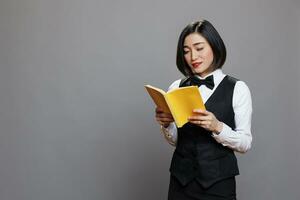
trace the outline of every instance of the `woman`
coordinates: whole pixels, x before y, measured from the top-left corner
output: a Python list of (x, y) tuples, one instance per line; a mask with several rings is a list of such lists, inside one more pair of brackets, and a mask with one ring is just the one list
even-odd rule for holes
[(239, 171), (234, 151), (245, 153), (250, 149), (252, 140), (251, 129), (251, 122), (252, 108), (251, 95), (248, 87), (244, 82), (223, 73), (221, 69), (226, 59), (226, 49), (222, 39), (211, 23), (206, 20), (201, 20), (187, 25), (182, 32), (179, 38), (177, 50), (177, 59), (176, 63), (179, 70), (185, 77), (172, 83), (169, 89), (193, 85), (198, 85), (201, 94), (207, 110), (194, 109), (193, 116), (189, 116), (189, 122), (180, 128), (176, 128), (172, 115), (163, 112), (161, 108), (156, 108), (156, 119), (161, 126), (162, 131), (165, 137), (170, 144), (176, 147), (173, 156), (170, 168), (171, 173), (168, 197), (169, 200), (189, 200), (196, 199), (223, 200), (236, 199), (236, 187), (235, 176), (239, 174)]

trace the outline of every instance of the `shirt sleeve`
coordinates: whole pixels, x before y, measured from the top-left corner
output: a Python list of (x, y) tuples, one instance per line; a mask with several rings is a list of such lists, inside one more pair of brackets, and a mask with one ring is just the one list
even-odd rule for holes
[[(161, 132), (164, 136), (164, 137), (170, 145), (175, 146), (176, 146), (177, 142), (177, 130), (176, 126), (174, 122), (173, 122), (166, 128), (162, 126), (161, 127)], [(175, 81), (169, 86), (168, 91), (175, 88), (178, 88), (181, 80), (180, 79)]]
[(174, 122), (172, 123), (166, 128), (165, 129), (162, 125), (161, 127), (161, 131), (168, 143), (173, 146), (176, 146), (177, 142), (177, 129), (175, 124)]
[(214, 133), (212, 135), (216, 141), (220, 143), (224, 146), (226, 146), (238, 152), (243, 153), (247, 152), (251, 148), (252, 138), (251, 129), (252, 107), (252, 103), (251, 94), (249, 89), (246, 84), (242, 81), (238, 81), (235, 86), (233, 95), (233, 99), (232, 103), (235, 116), (234, 117), (236, 127), (235, 130), (231, 129), (227, 124), (223, 123), (223, 127), (222, 131), (218, 134)]

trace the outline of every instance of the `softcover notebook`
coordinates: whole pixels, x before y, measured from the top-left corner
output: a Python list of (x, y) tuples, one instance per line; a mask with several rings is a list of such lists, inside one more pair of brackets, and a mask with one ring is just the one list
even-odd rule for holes
[(201, 95), (197, 86), (192, 86), (182, 87), (170, 90), (171, 91), (166, 92), (161, 89), (154, 87), (150, 85), (145, 85), (145, 87), (154, 102), (158, 107), (162, 108), (164, 112), (171, 113), (175, 121), (177, 127), (181, 127), (188, 122), (188, 117), (193, 116), (193, 109), (201, 109), (205, 110), (205, 106), (202, 99)]

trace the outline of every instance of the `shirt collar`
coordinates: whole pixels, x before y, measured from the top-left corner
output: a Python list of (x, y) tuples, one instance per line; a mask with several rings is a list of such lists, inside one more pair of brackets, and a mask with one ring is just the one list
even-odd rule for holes
[(209, 76), (213, 75), (214, 83), (215, 83), (215, 87), (222, 81), (225, 76), (225, 75), (222, 70), (218, 68), (218, 69), (215, 70), (204, 77), (200, 77), (199, 75), (195, 75), (201, 79), (204, 79), (208, 77)]

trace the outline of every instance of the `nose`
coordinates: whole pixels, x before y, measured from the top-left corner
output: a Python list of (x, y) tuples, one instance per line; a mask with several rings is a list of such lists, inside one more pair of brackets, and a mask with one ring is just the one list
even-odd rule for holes
[(198, 54), (197, 51), (192, 50), (191, 53), (191, 57), (192, 61), (196, 60), (198, 58)]

